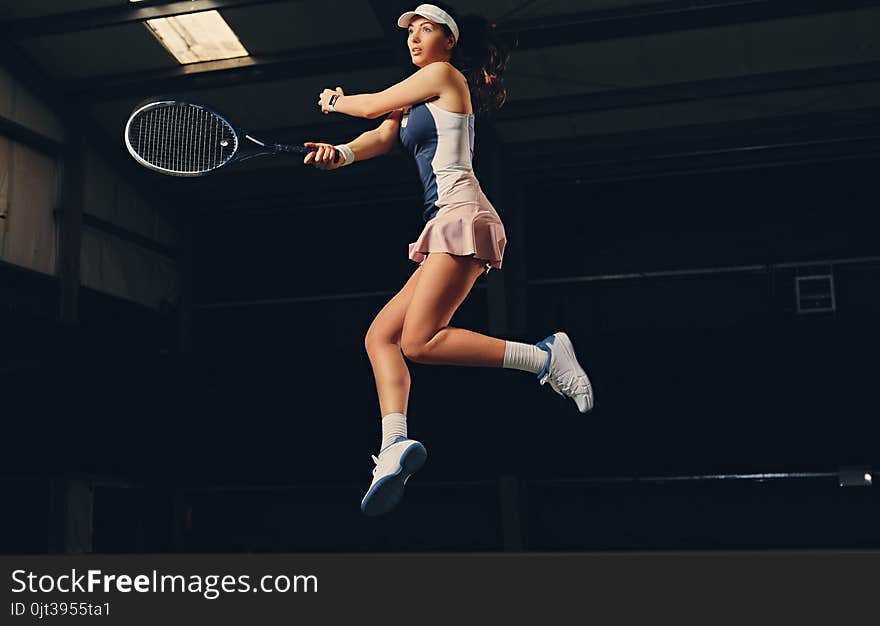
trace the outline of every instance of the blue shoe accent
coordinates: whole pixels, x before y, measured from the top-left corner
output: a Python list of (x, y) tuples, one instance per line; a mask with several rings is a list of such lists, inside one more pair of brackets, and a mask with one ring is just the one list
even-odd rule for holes
[(550, 344), (555, 343), (555, 334), (549, 336), (535, 344), (539, 348), (546, 351), (548, 355), (547, 359), (541, 371), (537, 374), (537, 378), (540, 380), (545, 376), (549, 368), (551, 357), (551, 351)]
[[(361, 504), (361, 511), (369, 516), (376, 516), (386, 513), (395, 507), (402, 498), (405, 484), (410, 476), (424, 465), (427, 457), (427, 453), (424, 447), (419, 441), (415, 444), (406, 449), (399, 460), (400, 466), (396, 471), (379, 479), (366, 494)], [(399, 437), (397, 439), (408, 439), (405, 437)]]
[[(591, 383), (586, 373), (577, 361), (571, 341), (566, 332), (558, 331), (535, 345), (548, 349), (551, 357), (538, 375), (540, 384), (549, 383), (550, 387), (560, 396), (572, 398), (575, 402), (579, 411), (585, 413), (592, 409), (594, 401)], [(549, 369), (554, 369), (552, 377)]]

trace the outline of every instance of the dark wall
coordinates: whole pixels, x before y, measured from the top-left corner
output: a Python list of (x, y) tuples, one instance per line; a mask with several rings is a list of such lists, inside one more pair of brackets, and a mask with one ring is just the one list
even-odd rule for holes
[[(412, 480), (400, 511), (382, 521), (365, 519), (356, 508), (369, 482), (380, 433), (379, 409), (362, 337), (389, 295), (297, 302), (296, 297), (399, 289), (416, 266), (405, 254), (422, 227), (418, 197), (321, 212), (295, 206), (259, 207), (245, 219), (204, 221), (194, 247), (196, 304), (192, 319), (193, 354), (178, 355), (174, 318), (86, 296), (81, 329), (59, 329), (20, 304), (4, 313), (17, 330), (6, 343), (38, 364), (6, 375), (5, 392), (25, 408), (4, 411), (17, 439), (6, 472), (85, 471), (127, 477), (142, 491), (97, 490), (95, 550), (501, 550), (498, 477), (516, 477), (525, 549), (822, 546), (879, 546), (874, 489), (841, 489), (834, 480), (640, 485), (587, 482), (607, 477), (804, 471), (833, 472), (843, 465), (877, 465), (876, 397), (880, 268), (875, 261), (835, 265), (836, 313), (796, 314), (793, 267), (554, 284), (540, 281), (563, 277), (880, 256), (871, 216), (874, 159), (655, 178), (638, 181), (527, 182), (526, 247), (508, 247), (506, 260), (523, 254), (529, 279), (525, 333), (513, 339), (534, 342), (559, 329), (568, 332), (595, 386), (597, 408), (586, 416), (523, 371), (409, 364), (413, 383), (408, 415), (410, 433), (428, 446), (430, 463)], [(488, 333), (486, 278), (482, 278), (451, 324)], [(4, 283), (6, 303), (24, 303), (39, 281)], [(165, 516), (144, 513), (169, 508), (180, 522), (174, 535)]]

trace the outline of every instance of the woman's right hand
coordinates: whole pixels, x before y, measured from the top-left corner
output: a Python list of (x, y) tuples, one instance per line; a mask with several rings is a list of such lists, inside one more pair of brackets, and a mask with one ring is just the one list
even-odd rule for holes
[(339, 153), (339, 161), (335, 163), (335, 158), (338, 152), (334, 146), (330, 144), (318, 142), (305, 142), (304, 146), (316, 149), (309, 152), (304, 159), (303, 164), (313, 164), (316, 168), (324, 170), (332, 170), (337, 169), (342, 166), (344, 159), (343, 155)]

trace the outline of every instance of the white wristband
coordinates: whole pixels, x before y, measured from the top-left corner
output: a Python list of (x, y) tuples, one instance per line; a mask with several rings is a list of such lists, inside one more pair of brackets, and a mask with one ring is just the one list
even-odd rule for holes
[(334, 146), (336, 150), (342, 154), (344, 158), (344, 162), (339, 166), (346, 166), (351, 164), (355, 159), (355, 155), (353, 151), (348, 144), (341, 144)]

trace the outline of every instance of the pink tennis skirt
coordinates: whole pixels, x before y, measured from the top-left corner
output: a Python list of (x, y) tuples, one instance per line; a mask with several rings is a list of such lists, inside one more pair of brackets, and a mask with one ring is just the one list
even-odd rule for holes
[(504, 250), (506, 245), (506, 233), (500, 217), (486, 196), (473, 173), (469, 172), (454, 183), (451, 189), (436, 203), (439, 209), (435, 216), (427, 222), (417, 240), (409, 244), (409, 258), (420, 265), (430, 252), (446, 252), (455, 255), (471, 256), (485, 263), (487, 274), (492, 268), (501, 269)]

